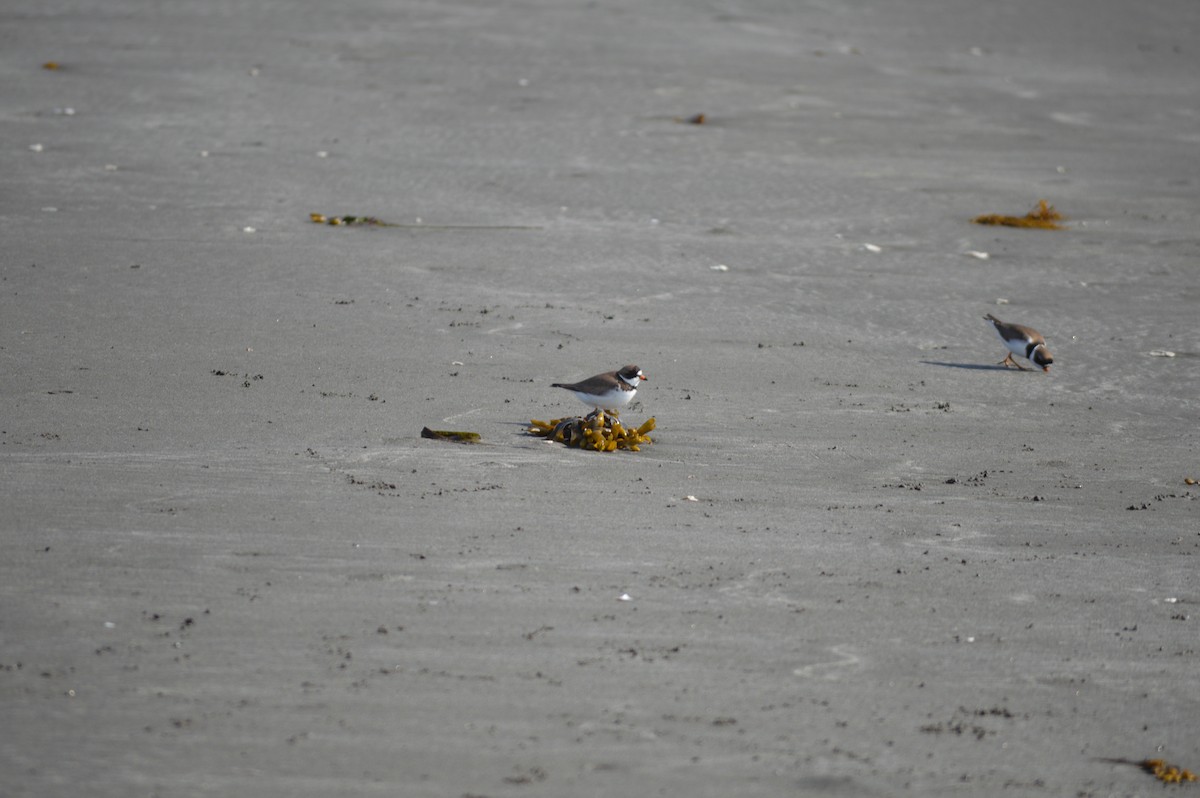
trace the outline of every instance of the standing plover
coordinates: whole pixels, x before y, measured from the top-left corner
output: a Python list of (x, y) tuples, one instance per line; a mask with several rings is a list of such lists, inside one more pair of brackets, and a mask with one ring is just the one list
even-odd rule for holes
[(636, 365), (627, 365), (618, 370), (599, 374), (579, 382), (569, 384), (555, 383), (550, 387), (558, 387), (568, 390), (583, 403), (595, 409), (612, 412), (629, 404), (635, 396), (640, 381), (648, 379)]

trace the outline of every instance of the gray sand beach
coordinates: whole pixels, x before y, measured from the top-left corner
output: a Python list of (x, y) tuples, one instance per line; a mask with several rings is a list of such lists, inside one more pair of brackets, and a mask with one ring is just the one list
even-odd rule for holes
[[(0, 274), (0, 792), (7, 796), (418, 796), (1121, 796), (1174, 794), (1136, 764), (1153, 757), (1200, 772), (1200, 486), (1200, 202), (1200, 5), (1191, 0), (958, 3), (949, 0), (513, 1), (48, 2), (0, 11), (0, 218), (5, 228)], [(628, 364), (649, 375), (623, 421), (657, 420), (653, 445), (603, 455), (528, 436), (528, 422), (579, 414), (584, 406), (551, 386)], [(1042, 331), (1056, 360), (1049, 372), (1009, 370), (988, 312)], [(1059, 231), (972, 224), (979, 214), (1023, 215), (1044, 199), (1066, 217)], [(479, 432), (475, 446), (421, 438), (422, 427)], [(313, 224), (311, 214), (371, 216), (393, 226)]]

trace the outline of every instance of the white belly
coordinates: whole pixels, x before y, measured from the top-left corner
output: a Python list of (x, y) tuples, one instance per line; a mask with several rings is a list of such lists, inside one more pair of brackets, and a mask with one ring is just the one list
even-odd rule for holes
[(1026, 353), (1028, 346), (1028, 341), (1022, 338), (1004, 341), (1009, 350), (1016, 356), (1028, 359)]
[(628, 390), (613, 389), (602, 395), (592, 395), (576, 391), (571, 391), (580, 401), (589, 406), (604, 409), (611, 409), (623, 407), (629, 404), (637, 390)]

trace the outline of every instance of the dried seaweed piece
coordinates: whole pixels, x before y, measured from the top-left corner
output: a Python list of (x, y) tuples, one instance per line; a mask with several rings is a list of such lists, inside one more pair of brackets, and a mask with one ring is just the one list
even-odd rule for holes
[(46, 70), (52, 71), (59, 70), (61, 65), (57, 62), (53, 61), (48, 61), (43, 64), (42, 68)]
[(706, 123), (706, 115), (703, 113), (698, 113), (688, 117), (675, 117), (674, 121), (685, 124), (702, 125)]
[(972, 219), (974, 223), (985, 225), (997, 225), (1021, 228), (1064, 229), (1057, 223), (1065, 218), (1043, 199), (1038, 201), (1037, 206), (1023, 217), (1018, 217), (995, 214), (982, 215)]
[(655, 428), (655, 418), (651, 418), (635, 429), (626, 428), (615, 414), (596, 412), (584, 417), (571, 417), (546, 421), (532, 420), (527, 433), (563, 443), (567, 446), (605, 452), (626, 449), (630, 451), (639, 451), (641, 445), (653, 443), (647, 434)]
[(420, 435), (425, 438), (450, 441), (460, 443), (477, 443), (481, 441), (481, 436), (479, 433), (463, 431), (433, 430), (425, 426)]
[(328, 224), (334, 226), (361, 225), (380, 226), (397, 226), (382, 221), (374, 217), (364, 216), (346, 216), (326, 217), (325, 215), (317, 213), (310, 213), (310, 218), (314, 223), (323, 224)]
[(1142, 769), (1165, 783), (1174, 783), (1193, 782), (1198, 779), (1193, 772), (1168, 763), (1160, 759), (1148, 759), (1137, 763)]
[(1146, 759), (1138, 761), (1121, 758), (1103, 759), (1102, 761), (1135, 766), (1165, 783), (1176, 784), (1197, 781), (1197, 775), (1191, 771), (1166, 762), (1161, 759)]

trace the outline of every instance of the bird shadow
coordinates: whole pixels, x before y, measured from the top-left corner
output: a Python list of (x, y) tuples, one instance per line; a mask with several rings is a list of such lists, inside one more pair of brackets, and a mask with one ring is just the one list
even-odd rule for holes
[(922, 364), (951, 368), (972, 370), (1013, 371), (1009, 367), (999, 364), (960, 363), (936, 361), (922, 360)]

